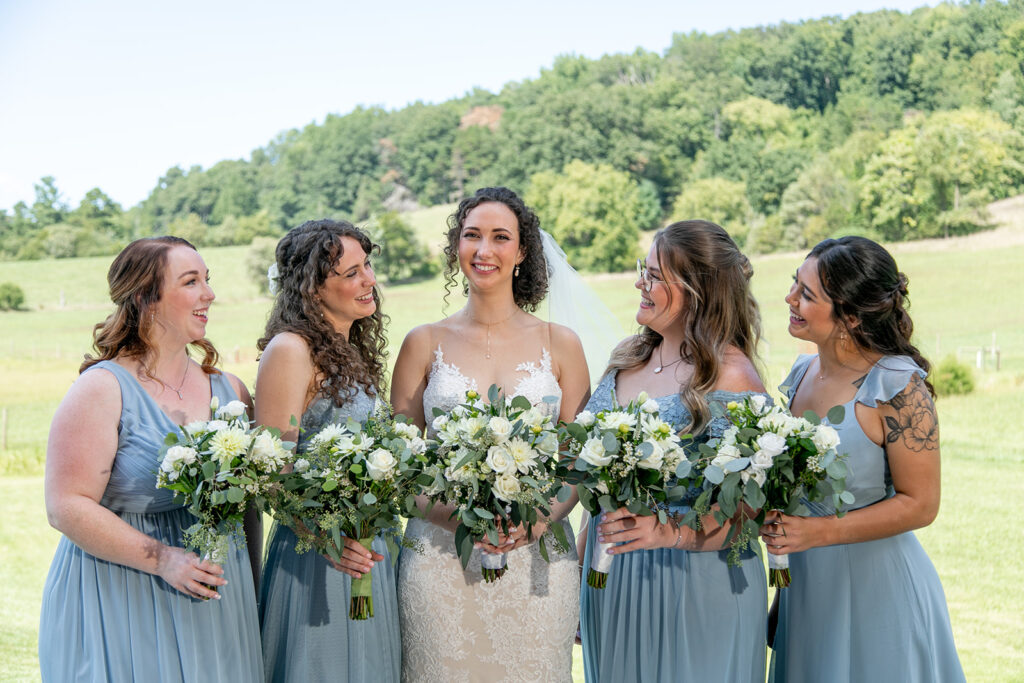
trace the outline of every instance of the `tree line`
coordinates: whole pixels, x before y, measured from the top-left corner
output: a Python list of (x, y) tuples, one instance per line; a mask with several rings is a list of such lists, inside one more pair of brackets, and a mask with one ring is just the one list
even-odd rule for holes
[(125, 211), (97, 187), (72, 209), (49, 177), (39, 181), (35, 202), (0, 212), (0, 258), (19, 259), (111, 253), (133, 237), (177, 233), (200, 245), (250, 244), (257, 237), (275, 237), (306, 219), (325, 216), (377, 222), (383, 214), (458, 200), (482, 185), (504, 184), (524, 194), (579, 268), (614, 271), (630, 265), (639, 232), (682, 217), (702, 217), (721, 223), (750, 253), (805, 247), (827, 236), (858, 234), (891, 241), (969, 233), (987, 227), (986, 203), (1024, 191), (1024, 0), (974, 1), (902, 13), (890, 10), (717, 33), (677, 33), (662, 54), (641, 50), (594, 59), (563, 55), (536, 78), (506, 84), (498, 94), (479, 89), (439, 104), (415, 103), (398, 110), (365, 107), (281, 134), (243, 160), (225, 160), (209, 168), (169, 169), (142, 203)]

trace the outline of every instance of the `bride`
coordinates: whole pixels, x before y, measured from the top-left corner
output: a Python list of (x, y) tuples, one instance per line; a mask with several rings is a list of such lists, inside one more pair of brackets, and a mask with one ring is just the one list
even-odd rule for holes
[[(449, 410), (464, 399), (465, 390), (474, 389), (483, 395), (493, 383), (512, 395), (522, 395), (557, 419), (572, 420), (589, 396), (589, 376), (580, 339), (570, 329), (532, 316), (548, 290), (548, 273), (537, 216), (511, 190), (500, 188), (480, 188), (473, 197), (463, 200), (450, 220), (445, 251), (448, 292), (454, 284), (457, 266), (464, 276), (467, 303), (460, 311), (440, 321), (415, 328), (405, 338), (395, 366), (391, 399), (395, 412), (406, 415), (422, 428), (433, 420), (433, 407)], [(553, 519), (535, 525), (532, 540), (521, 528), (500, 539), (501, 547), (478, 544), (465, 572), (456, 553), (450, 507), (433, 506), (426, 519), (410, 519), (405, 534), (420, 543), (424, 552), (401, 551), (398, 585), (402, 640), (402, 681), (571, 681), (573, 641), (578, 621), (579, 580), (577, 550), (549, 552), (550, 564), (541, 559), (536, 540), (552, 524), (563, 524), (569, 539), (574, 538), (564, 517), (576, 502), (574, 498), (553, 507)], [(508, 552), (508, 570), (500, 580), (489, 584), (481, 581), (481, 552)], [(548, 395), (561, 399), (556, 403), (544, 403)]]

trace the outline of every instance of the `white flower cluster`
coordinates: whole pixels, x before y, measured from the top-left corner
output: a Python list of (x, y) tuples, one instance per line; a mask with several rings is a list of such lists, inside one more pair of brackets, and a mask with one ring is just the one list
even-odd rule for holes
[[(579, 449), (579, 457), (593, 468), (612, 468), (619, 473), (627, 473), (635, 468), (659, 470), (663, 479), (673, 476), (681, 460), (685, 457), (680, 438), (669, 424), (658, 416), (660, 408), (657, 402), (642, 393), (633, 403), (637, 407), (632, 411), (623, 409), (604, 411), (594, 414), (586, 410), (578, 414), (574, 422), (587, 429), (588, 438)], [(606, 440), (610, 435), (619, 445), (617, 452), (610, 452)]]
[[(497, 405), (484, 404), (474, 392), (468, 392), (465, 404), (457, 406), (450, 413), (437, 416), (431, 423), (440, 443), (438, 451), (444, 480), (455, 485), (449, 493), (453, 502), (472, 487), (474, 481), (489, 482), (494, 496), (507, 504), (520, 499), (532, 500), (531, 485), (524, 482), (523, 477), (531, 479), (545, 490), (552, 482), (549, 464), (558, 452), (559, 439), (551, 417), (534, 407), (522, 408), (513, 405), (514, 399), (506, 397)], [(436, 484), (424, 490), (427, 495), (437, 495), (441, 493)]]
[(296, 462), (294, 469), (307, 478), (319, 477), (344, 479), (353, 465), (365, 464), (366, 472), (373, 481), (393, 481), (398, 471), (400, 459), (423, 453), (427, 445), (420, 432), (414, 425), (395, 421), (393, 431), (399, 438), (391, 440), (386, 439), (380, 440), (365, 432), (355, 430), (353, 425), (329, 424), (310, 439), (307, 454), (312, 461), (305, 459)]
[[(725, 472), (739, 471), (743, 484), (752, 479), (762, 488), (767, 480), (767, 474), (777, 457), (788, 451), (788, 439), (810, 439), (818, 452), (808, 460), (808, 466), (815, 472), (823, 471), (819, 461), (828, 452), (835, 449), (839, 443), (838, 432), (828, 424), (816, 425), (802, 417), (794, 416), (781, 406), (769, 405), (766, 396), (754, 395), (745, 400), (745, 406), (733, 401), (726, 406), (731, 416), (737, 417), (745, 423), (741, 426), (734, 424), (727, 428), (721, 437), (708, 443), (716, 449), (716, 454), (709, 464)], [(739, 436), (741, 431), (748, 435), (741, 445)]]

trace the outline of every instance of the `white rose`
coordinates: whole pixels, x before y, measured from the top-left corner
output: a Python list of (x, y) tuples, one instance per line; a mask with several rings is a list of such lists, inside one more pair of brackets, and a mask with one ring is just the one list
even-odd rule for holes
[(459, 436), (467, 441), (475, 441), (475, 435), (479, 433), (486, 425), (486, 416), (477, 416), (460, 420), (457, 424), (456, 428)]
[(207, 428), (207, 422), (200, 420), (198, 421), (194, 421), (182, 427), (182, 430), (186, 433), (193, 436)]
[(771, 432), (767, 432), (757, 437), (757, 443), (759, 447), (759, 453), (764, 453), (768, 457), (773, 458), (785, 451), (787, 446), (785, 438), (777, 434)]
[(664, 451), (661, 446), (654, 442), (649, 442), (653, 448), (652, 453), (645, 458), (640, 459), (637, 463), (638, 467), (646, 469), (659, 469), (662, 467), (664, 460)]
[(637, 404), (642, 404), (647, 401), (649, 396), (646, 391), (640, 391), (636, 399)]
[(551, 455), (555, 454), (558, 450), (559, 446), (559, 442), (557, 437), (553, 432), (548, 432), (540, 442), (536, 444), (536, 448), (542, 452)]
[(740, 472), (741, 481), (746, 484), (749, 479), (753, 478), (759, 487), (763, 487), (767, 477), (765, 469), (752, 469), (750, 470), (745, 470)]
[(795, 426), (790, 416), (780, 411), (773, 411), (759, 418), (757, 425), (760, 429), (777, 433), (783, 436), (787, 436), (792, 433)]
[(495, 472), (502, 474), (514, 467), (515, 462), (505, 445), (497, 445), (489, 448), (485, 463)]
[(301, 459), (296, 460), (293, 466), (294, 471), (301, 473), (306, 472), (310, 466), (310, 462), (303, 458), (299, 458)]
[(407, 442), (413, 439), (420, 437), (420, 430), (414, 425), (409, 423), (395, 422), (394, 425), (394, 431)]
[(412, 454), (416, 455), (423, 454), (426, 450), (426, 441), (418, 436), (406, 441), (406, 444)]
[(764, 411), (767, 404), (767, 397), (761, 394), (754, 394), (749, 398), (750, 405), (756, 415), (761, 415)]
[(190, 464), (196, 461), (196, 451), (190, 447), (182, 446), (175, 446), (168, 449), (161, 464), (161, 469), (165, 472), (173, 472), (179, 470), (178, 463)]
[(724, 445), (734, 445), (736, 444), (739, 428), (735, 425), (730, 425), (724, 432), (721, 438)]
[(659, 409), (659, 404), (653, 399), (648, 399), (642, 403), (640, 407), (642, 411), (649, 414), (657, 412)]
[(521, 491), (521, 485), (518, 479), (512, 475), (504, 475), (497, 478), (492, 486), (492, 490), (496, 497), (506, 502), (512, 502), (515, 495)]
[(543, 424), (548, 417), (535, 408), (530, 408), (519, 415), (519, 419), (528, 427), (537, 427)]
[(575, 422), (587, 428), (593, 425), (595, 420), (595, 416), (592, 412), (585, 410), (576, 415)]
[(435, 432), (440, 432), (446, 427), (450, 420), (448, 416), (443, 414), (434, 418), (431, 425)]
[(613, 455), (607, 455), (601, 438), (591, 438), (584, 444), (579, 457), (581, 458), (592, 466), (601, 467), (608, 465), (613, 459)]
[(736, 459), (741, 456), (740, 452), (735, 445), (727, 444), (723, 444), (718, 449), (718, 453), (720, 456), (724, 456), (730, 459)]
[(370, 453), (366, 459), (367, 469), (371, 479), (378, 481), (390, 477), (394, 471), (397, 461), (391, 452), (385, 449), (379, 448)]
[(504, 417), (497, 416), (490, 418), (487, 425), (496, 442), (500, 443), (508, 439), (512, 429), (512, 424)]
[(282, 449), (277, 439), (269, 432), (263, 430), (255, 439), (253, 445), (253, 457), (266, 463), (274, 463), (279, 461)]
[(222, 407), (216, 413), (217, 417), (231, 419), (239, 417), (246, 413), (246, 405), (242, 402), (238, 400), (232, 400)]
[(725, 466), (729, 463), (735, 460), (737, 458), (730, 456), (721, 453), (714, 458), (713, 458), (710, 464), (718, 467), (724, 470)]
[(210, 406), (211, 413), (215, 413), (219, 406), (219, 398), (216, 396), (212, 396)]
[(832, 427), (826, 424), (822, 424), (817, 427), (812, 436), (812, 440), (819, 452), (826, 452), (839, 446), (839, 439), (837, 431)]
[(227, 421), (218, 419), (214, 419), (206, 423), (206, 429), (209, 431), (219, 431), (228, 428), (229, 425)]

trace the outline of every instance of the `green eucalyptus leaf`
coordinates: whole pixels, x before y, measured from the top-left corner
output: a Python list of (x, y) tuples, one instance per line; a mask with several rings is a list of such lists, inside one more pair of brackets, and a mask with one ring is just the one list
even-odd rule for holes
[(835, 405), (827, 413), (826, 418), (831, 425), (840, 425), (844, 420), (846, 411), (844, 405)]
[(726, 474), (716, 465), (709, 465), (703, 472), (705, 479), (713, 484), (721, 484)]

